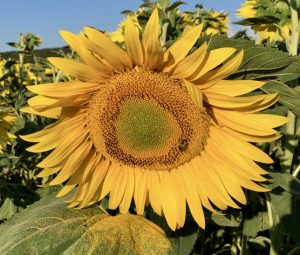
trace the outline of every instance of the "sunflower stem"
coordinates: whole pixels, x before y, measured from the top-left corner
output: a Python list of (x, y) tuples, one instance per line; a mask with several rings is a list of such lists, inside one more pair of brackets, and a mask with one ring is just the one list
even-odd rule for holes
[(169, 23), (169, 21), (165, 21), (162, 26), (162, 32), (160, 38), (160, 40), (161, 44), (165, 51), (167, 38), (167, 34)]
[(298, 54), (299, 34), (300, 30), (298, 13), (297, 8), (297, 1), (295, 0), (289, 0), (290, 9), (291, 15), (292, 28), (292, 32), (290, 44), (288, 48), (291, 55), (295, 56), (299, 55)]
[(272, 204), (271, 204), (269, 196), (266, 193), (266, 201), (268, 217), (269, 225), (270, 237), (271, 241), (270, 246), (270, 255), (278, 255), (280, 250), (281, 238), (282, 238), (283, 230), (282, 225), (280, 222), (277, 213), (275, 216), (273, 213)]
[(288, 172), (291, 171), (293, 158), (295, 148), (297, 147), (297, 143), (298, 143), (297, 139), (295, 135), (296, 123), (296, 117), (294, 113), (289, 110), (287, 115), (288, 119), (288, 123), (286, 125), (286, 138), (287, 136), (286, 147), (281, 161), (281, 165), (283, 169), (283, 170)]

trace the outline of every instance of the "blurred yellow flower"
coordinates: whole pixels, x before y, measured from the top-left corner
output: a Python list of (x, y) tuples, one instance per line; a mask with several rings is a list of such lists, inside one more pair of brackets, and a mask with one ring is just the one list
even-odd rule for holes
[(130, 17), (125, 21), (124, 34), (126, 50), (113, 43), (110, 38), (98, 30), (87, 27), (78, 35), (64, 31), (60, 32), (64, 39), (80, 56), (84, 63), (75, 60), (63, 58), (48, 58), (53, 65), (77, 79), (69, 82), (29, 86), (27, 88), (38, 95), (28, 101), (29, 106), (22, 111), (56, 119), (57, 122), (38, 132), (23, 137), (26, 141), (38, 143), (26, 149), (34, 153), (52, 151), (38, 166), (44, 168), (38, 176), (43, 177), (58, 174), (48, 185), (65, 184), (57, 196), (63, 196), (78, 187), (73, 197), (69, 200), (70, 206), (83, 207), (88, 206), (101, 200), (109, 194), (109, 208), (114, 209), (119, 208), (121, 213), (127, 213), (133, 200), (138, 214), (143, 214), (145, 206), (150, 205), (157, 214), (164, 215), (170, 228), (174, 230), (183, 226), (185, 222), (187, 207), (200, 227), (205, 228), (204, 207), (214, 212), (216, 207), (225, 210), (228, 206), (239, 208), (238, 202), (245, 204), (246, 200), (243, 188), (259, 191), (267, 191), (256, 183), (264, 181), (263, 175), (267, 173), (256, 162), (269, 164), (273, 162), (269, 156), (252, 144), (252, 142), (269, 142), (277, 139), (281, 136), (274, 128), (286, 124), (286, 118), (278, 115), (257, 113), (275, 103), (279, 99), (277, 94), (241, 96), (262, 86), (264, 82), (249, 80), (227, 80), (226, 78), (237, 70), (242, 62), (243, 50), (237, 53), (236, 49), (227, 47), (209, 51), (206, 42), (189, 55), (191, 49), (199, 39), (203, 25), (196, 26), (173, 43), (168, 49), (164, 50), (159, 40), (160, 30), (160, 22), (157, 9), (146, 24), (142, 37)]
[[(260, 43), (264, 41), (271, 41), (269, 42), (282, 41), (289, 40), (291, 35), (291, 25), (289, 24), (285, 24), (287, 25), (280, 26), (277, 24), (273, 24), (269, 23), (271, 24), (259, 24), (251, 26), (254, 31), (258, 36), (258, 42)], [(257, 14), (257, 9), (256, 11), (255, 5), (257, 2), (257, 0), (245, 0), (247, 1), (243, 3), (241, 8), (237, 10), (237, 15), (242, 18), (252, 18), (259, 17)]]
[[(124, 20), (118, 25), (118, 29), (116, 31), (111, 33), (111, 40), (114, 42), (123, 43), (125, 40), (124, 36), (125, 26), (125, 20)], [(142, 9), (139, 9), (137, 12), (132, 15), (129, 16), (131, 19), (135, 27), (138, 31), (141, 31), (141, 26), (140, 26), (137, 18), (139, 14), (140, 11), (142, 11)]]
[(0, 109), (0, 154), (4, 152), (3, 151), (6, 147), (6, 145), (10, 143), (10, 141), (16, 137), (8, 131), (12, 128), (12, 127), (14, 123), (17, 118), (15, 114), (10, 112), (5, 111)]

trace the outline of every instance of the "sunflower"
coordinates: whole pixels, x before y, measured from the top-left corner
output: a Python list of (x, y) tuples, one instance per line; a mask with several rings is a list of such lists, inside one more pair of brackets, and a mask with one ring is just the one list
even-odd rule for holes
[[(117, 30), (111, 33), (111, 40), (114, 42), (120, 43), (124, 43), (125, 40), (124, 35), (125, 24), (126, 20), (124, 20), (119, 23), (118, 28)], [(142, 29), (140, 25), (139, 26), (138, 17), (143, 11), (142, 7), (141, 9), (140, 7), (139, 10), (131, 15), (129, 16), (132, 20), (133, 23), (136, 28), (136, 29), (140, 31)]]
[(9, 144), (10, 141), (16, 137), (8, 131), (12, 128), (12, 127), (16, 119), (16, 118), (15, 114), (12, 113), (5, 110), (1, 110), (0, 108), (0, 154), (2, 154), (7, 144)]
[[(254, 31), (258, 36), (258, 42), (260, 43), (267, 40), (268, 41), (272, 42), (289, 40), (291, 36), (291, 27), (290, 20), (287, 18), (284, 19), (288, 21), (286, 24), (279, 26), (280, 25), (274, 23), (260, 24), (253, 25), (251, 26)], [(257, 12), (257, 8), (256, 6), (258, 1), (256, 0), (247, 0), (243, 3), (241, 8), (237, 10), (237, 16), (241, 17), (242, 18), (256, 18), (262, 16), (268, 16), (272, 15), (272, 13), (261, 15), (260, 16)], [(277, 3), (273, 3), (274, 5), (278, 4), (278, 1)]]
[(239, 203), (246, 204), (246, 199), (243, 188), (259, 191), (267, 191), (256, 183), (266, 180), (262, 175), (268, 173), (255, 162), (271, 164), (273, 160), (250, 142), (269, 142), (281, 137), (274, 128), (286, 123), (286, 117), (256, 113), (275, 103), (279, 97), (275, 94), (237, 97), (263, 86), (264, 82), (249, 80), (226, 80), (225, 78), (238, 69), (243, 57), (243, 51), (238, 52), (233, 48), (222, 48), (209, 51), (206, 43), (190, 53), (201, 33), (202, 25), (196, 26), (164, 51), (159, 40), (160, 29), (158, 11), (154, 10), (148, 22), (141, 38), (130, 17), (125, 22), (125, 50), (119, 47), (100, 31), (87, 27), (78, 35), (62, 31), (61, 36), (80, 56), (84, 63), (64, 58), (49, 58), (50, 63), (77, 79), (73, 81), (31, 86), (27, 88), (38, 95), (28, 101), (29, 106), (22, 111), (57, 119), (55, 123), (38, 132), (23, 137), (25, 140), (38, 143), (26, 149), (32, 153), (52, 151), (38, 166), (44, 169), (37, 176), (42, 177), (57, 174), (49, 185), (65, 184), (57, 196), (62, 196), (77, 187), (75, 194), (68, 202), (71, 207), (83, 208), (99, 201), (109, 194), (109, 209), (119, 209), (121, 213), (127, 213), (133, 200), (137, 214), (143, 214), (146, 205), (150, 205), (157, 214), (164, 215), (170, 228), (174, 230), (184, 225), (186, 214), (186, 202), (192, 216), (201, 227), (205, 228), (204, 207), (213, 212), (217, 207), (223, 210), (230, 206), (239, 209)]

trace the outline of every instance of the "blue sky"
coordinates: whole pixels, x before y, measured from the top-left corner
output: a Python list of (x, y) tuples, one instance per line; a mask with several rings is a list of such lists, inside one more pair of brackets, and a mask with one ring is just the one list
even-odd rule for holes
[[(5, 42), (17, 41), (20, 33), (30, 32), (38, 35), (42, 37), (43, 41), (41, 48), (61, 46), (65, 44), (58, 34), (58, 30), (66, 30), (77, 33), (81, 30), (83, 26), (94, 26), (103, 30), (112, 31), (116, 29), (118, 23), (125, 17), (119, 13), (124, 9), (136, 10), (143, 0), (132, 0), (128, 1), (124, 0), (54, 0), (48, 1), (42, 0), (15, 0), (13, 1), (1, 1), (0, 10), (0, 52), (13, 49), (6, 45)], [(230, 13), (231, 20), (236, 20), (235, 14), (235, 10), (240, 7), (243, 0), (228, 0), (224, 1), (216, 0), (204, 0), (200, 1), (192, 0), (187, 0), (188, 5), (183, 6), (180, 10), (193, 10), (196, 3), (201, 3), (207, 8), (212, 8), (215, 10), (223, 10)]]

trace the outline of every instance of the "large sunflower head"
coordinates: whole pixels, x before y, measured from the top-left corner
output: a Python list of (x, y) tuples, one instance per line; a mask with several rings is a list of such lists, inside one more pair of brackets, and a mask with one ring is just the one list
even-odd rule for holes
[(77, 79), (73, 81), (32, 86), (27, 88), (38, 95), (29, 100), (29, 106), (22, 111), (57, 119), (55, 123), (38, 132), (22, 137), (26, 140), (37, 143), (27, 149), (32, 152), (52, 151), (38, 166), (44, 169), (38, 176), (42, 177), (57, 174), (49, 185), (65, 184), (58, 196), (62, 196), (77, 187), (75, 194), (69, 201), (70, 206), (84, 207), (97, 202), (109, 194), (109, 208), (114, 209), (119, 208), (121, 213), (127, 213), (133, 201), (137, 212), (143, 214), (145, 206), (151, 206), (157, 214), (164, 215), (171, 229), (181, 228), (185, 224), (186, 206), (200, 227), (205, 227), (203, 207), (214, 212), (216, 208), (225, 209), (229, 206), (237, 208), (239, 203), (247, 203), (243, 188), (259, 191), (266, 191), (256, 183), (266, 179), (261, 175), (267, 173), (255, 162), (272, 163), (272, 159), (250, 142), (266, 142), (275, 140), (280, 136), (274, 128), (286, 122), (285, 117), (256, 113), (275, 103), (278, 98), (277, 94), (238, 97), (262, 86), (264, 82), (249, 80), (225, 80), (240, 66), (244, 52), (238, 52), (233, 48), (222, 48), (209, 51), (206, 43), (191, 52), (201, 33), (202, 26), (198, 25), (176, 41), (166, 51), (162, 47), (159, 39), (160, 27), (158, 12), (154, 10), (141, 37), (130, 18), (125, 23), (125, 49), (120, 48), (105, 35), (97, 30), (87, 27), (78, 35), (67, 32), (61, 32), (64, 39), (81, 57), (82, 62), (63, 58), (49, 58), (50, 62), (60, 69)]

